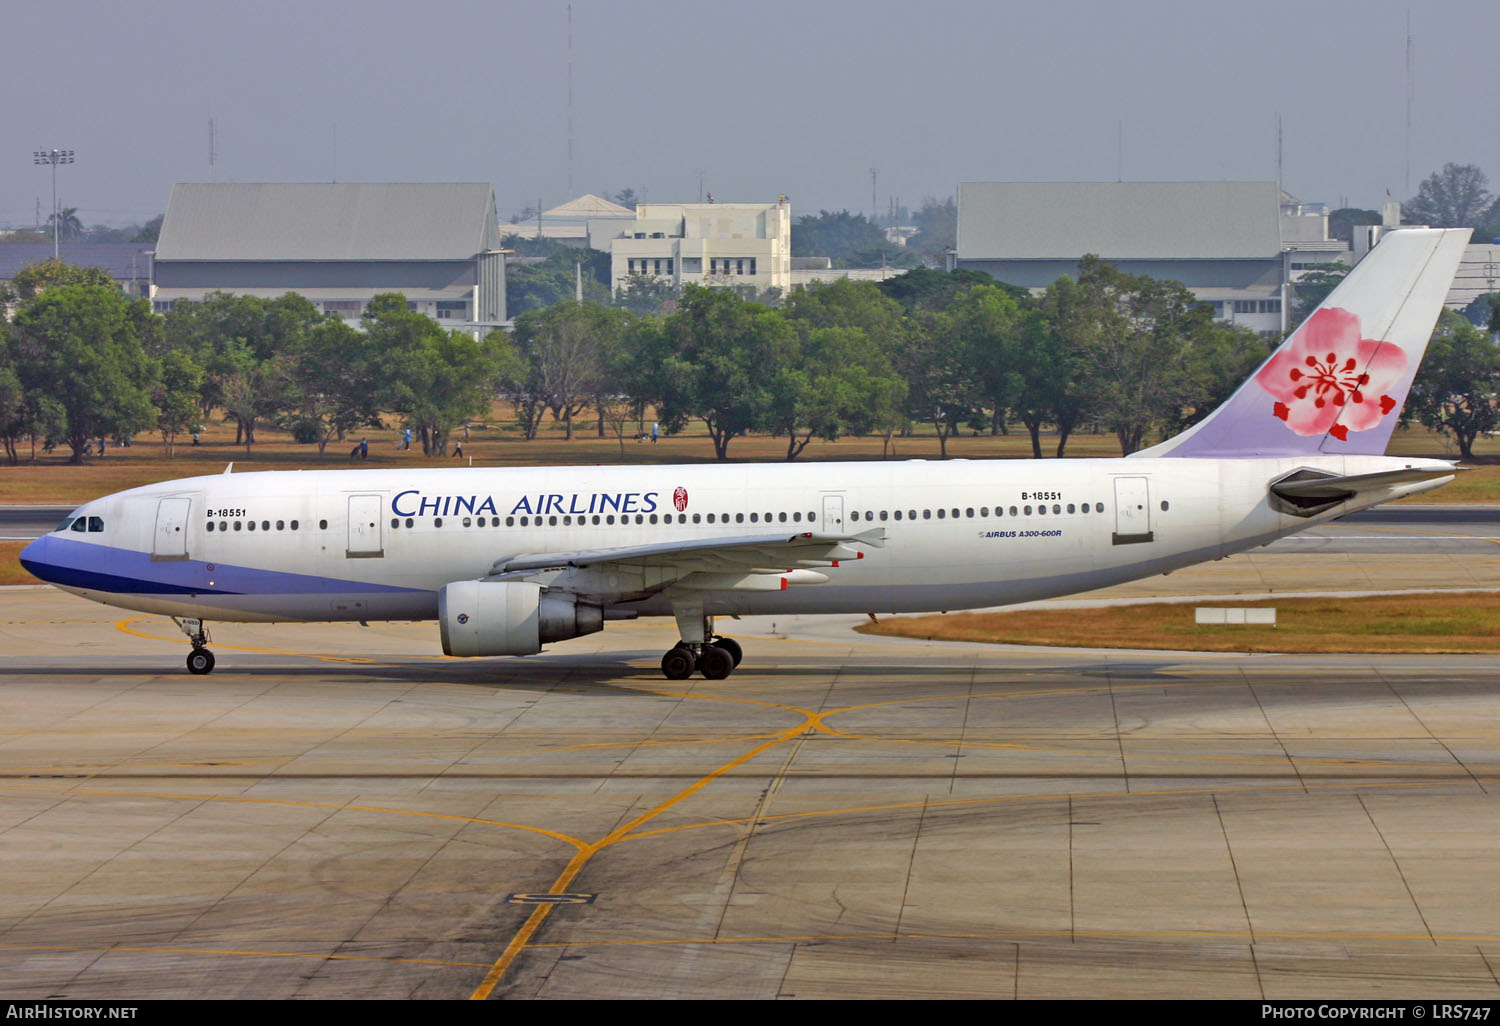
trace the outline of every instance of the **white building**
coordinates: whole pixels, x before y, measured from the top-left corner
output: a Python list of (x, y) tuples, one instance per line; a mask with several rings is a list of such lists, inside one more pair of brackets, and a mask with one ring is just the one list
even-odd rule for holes
[(613, 219), (589, 222), (589, 247), (610, 252), (612, 289), (628, 288), (633, 281), (681, 286), (687, 284), (752, 289), (758, 293), (773, 288), (785, 291), (791, 287), (791, 212), (785, 198), (771, 205), (718, 203), (682, 204), (639, 204), (632, 223)]

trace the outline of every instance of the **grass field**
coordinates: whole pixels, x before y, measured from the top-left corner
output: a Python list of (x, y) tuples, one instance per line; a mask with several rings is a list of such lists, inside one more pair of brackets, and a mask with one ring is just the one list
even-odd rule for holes
[(1036, 610), (894, 618), (858, 627), (861, 633), (925, 639), (1070, 647), (1245, 652), (1322, 653), (1353, 652), (1406, 653), (1500, 653), (1500, 593), (1434, 593), (1383, 597), (1267, 600), (1233, 604), (1276, 608), (1277, 626), (1196, 626), (1193, 603), (1163, 603), (1083, 609)]
[[(589, 423), (567, 441), (559, 427), (548, 426), (536, 440), (524, 441), (505, 408), (499, 407), (488, 425), (474, 428), (464, 447), (465, 459), (425, 457), (418, 451), (398, 451), (399, 430), (370, 431), (370, 458), (351, 462), (347, 454), (360, 436), (332, 444), (321, 458), (314, 446), (294, 443), (288, 434), (261, 428), (252, 453), (235, 444), (232, 425), (212, 424), (205, 430), (200, 447), (179, 443), (174, 459), (165, 458), (160, 441), (142, 433), (131, 447), (110, 446), (103, 457), (90, 456), (83, 465), (69, 465), (67, 450), (41, 453), (33, 464), (26, 449), (18, 466), (0, 464), (0, 504), (77, 504), (115, 491), (172, 478), (219, 473), (232, 460), (237, 470), (314, 469), (438, 466), (502, 466), (693, 463), (713, 463), (713, 448), (700, 424), (691, 424), (685, 433), (653, 443), (626, 440), (623, 446), (613, 437), (599, 438)], [(1471, 469), (1449, 486), (1407, 501), (1446, 503), (1500, 503), (1500, 441), (1481, 442)], [(1031, 457), (1029, 437), (1021, 430), (1006, 436), (966, 436), (949, 440), (949, 458), (1018, 459)], [(814, 441), (799, 459), (804, 461), (879, 460), (883, 452), (880, 438), (845, 438), (832, 443)], [(728, 450), (733, 461), (781, 461), (785, 453), (785, 440), (761, 435), (735, 439)], [(1396, 432), (1390, 448), (1391, 455), (1453, 457), (1439, 437), (1417, 429)], [(938, 442), (929, 431), (893, 440), (891, 459), (938, 459)], [(1112, 435), (1076, 435), (1069, 440), (1069, 456), (1118, 457), (1120, 448)], [(1056, 439), (1043, 437), (1044, 452), (1051, 453)]]

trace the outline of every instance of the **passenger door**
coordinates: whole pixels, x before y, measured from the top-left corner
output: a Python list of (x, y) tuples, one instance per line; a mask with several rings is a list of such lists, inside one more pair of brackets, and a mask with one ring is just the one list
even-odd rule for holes
[(346, 558), (383, 558), (381, 522), (383, 495), (349, 495), (348, 500), (347, 539)]
[(187, 528), (191, 505), (190, 497), (170, 497), (159, 500), (153, 539), (152, 560), (188, 560)]
[(1115, 545), (1149, 542), (1155, 540), (1150, 523), (1149, 481), (1146, 477), (1118, 477), (1114, 479), (1116, 524), (1112, 540)]

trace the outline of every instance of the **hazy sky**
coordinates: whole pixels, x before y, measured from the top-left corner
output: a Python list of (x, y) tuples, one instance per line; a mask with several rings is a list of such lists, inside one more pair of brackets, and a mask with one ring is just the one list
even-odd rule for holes
[[(28, 224), (51, 209), (51, 171), (32, 163), (35, 148), (73, 148), (78, 163), (58, 169), (59, 197), (89, 224), (138, 222), (163, 211), (172, 183), (185, 181), (491, 181), (504, 221), (521, 206), (631, 187), (655, 201), (696, 201), (700, 177), (719, 201), (791, 200), (794, 216), (824, 208), (871, 211), (871, 167), (878, 168), (878, 206), (952, 195), (959, 180), (1240, 180), (1276, 177), (1277, 115), (1281, 115), (1285, 188), (1304, 199), (1369, 207), (1414, 193), (1421, 179), (1447, 161), (1479, 164), (1499, 188), (1500, 5), (1490, 0), (1216, 3), (1207, 1), (762, 0), (729, 4), (711, 0), (576, 0), (573, 4), (573, 162), (568, 159), (567, 4), (558, 0), (429, 0), (423, 3), (260, 0), (252, 4), (167, 0), (145, 3), (8, 0), (4, 8), (5, 148), (0, 153), (0, 224)], [(1408, 184), (1406, 40), (1408, 9), (1416, 49)], [(217, 163), (209, 168), (209, 118), (217, 123)]]

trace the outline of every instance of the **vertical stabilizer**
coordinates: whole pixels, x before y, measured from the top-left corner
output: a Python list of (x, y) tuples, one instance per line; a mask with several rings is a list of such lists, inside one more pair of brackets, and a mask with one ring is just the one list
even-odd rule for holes
[(1260, 368), (1213, 414), (1184, 433), (1133, 455), (1164, 457), (1289, 456), (1327, 454), (1381, 455), (1386, 449), (1470, 235), (1470, 229), (1405, 229), (1388, 233)]

